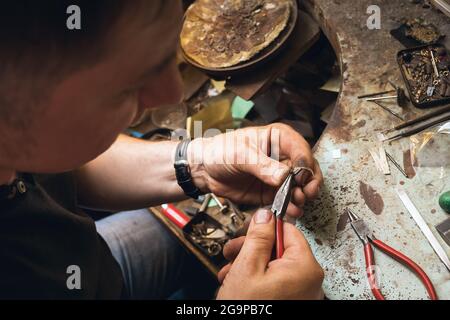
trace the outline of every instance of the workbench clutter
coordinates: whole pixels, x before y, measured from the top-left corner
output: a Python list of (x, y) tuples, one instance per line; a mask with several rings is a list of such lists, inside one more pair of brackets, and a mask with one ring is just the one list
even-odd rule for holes
[[(396, 58), (403, 81), (403, 86), (388, 80), (388, 85), (392, 88), (378, 92), (367, 92), (357, 97), (381, 108), (402, 122), (392, 128), (377, 133), (377, 140), (368, 151), (378, 171), (386, 176), (395, 176), (399, 174), (410, 181), (410, 184), (400, 180), (399, 186), (393, 188), (399, 200), (410, 214), (428, 242), (445, 267), (450, 273), (450, 261), (444, 246), (434, 234), (408, 193), (408, 188), (418, 184), (429, 186), (434, 186), (435, 190), (448, 190), (450, 178), (446, 173), (450, 167), (450, 106), (446, 105), (450, 102), (450, 60), (447, 48), (443, 45), (436, 42), (442, 38), (434, 27), (419, 21), (406, 23), (407, 30), (406, 35), (427, 44), (399, 51)], [(347, 212), (351, 225), (364, 244), (367, 274), (374, 297), (379, 300), (385, 300), (374, 279), (377, 277), (371, 244), (384, 251), (416, 273), (425, 286), (431, 299), (437, 299), (437, 294), (430, 279), (420, 266), (420, 262), (416, 263), (401, 253), (376, 239), (358, 216), (349, 208)], [(409, 138), (409, 168), (403, 167), (395, 157), (396, 151), (403, 138)], [(449, 218), (434, 227), (444, 241), (448, 246), (450, 229)], [(449, 212), (449, 191), (441, 194), (433, 193), (436, 202), (445, 212)], [(411, 117), (410, 113), (413, 107), (424, 109), (435, 108), (421, 116)], [(382, 103), (386, 100), (396, 102), (394, 109)], [(395, 167), (398, 173), (391, 172), (390, 163)], [(437, 169), (441, 172), (437, 179), (435, 173)], [(390, 181), (399, 181), (395, 177)]]
[(413, 103), (417, 107), (421, 108), (439, 105), (443, 105), (450, 102), (450, 56), (446, 48), (442, 45), (438, 44), (434, 44), (400, 51), (397, 58), (407, 87)]
[[(414, 176), (407, 174), (400, 164), (380, 145), (379, 149), (374, 148), (369, 150), (376, 165), (383, 174), (390, 175), (388, 160), (393, 163), (398, 170), (405, 178), (413, 180), (411, 186), (418, 183), (427, 184), (433, 184), (439, 189), (448, 188), (448, 184), (450, 177), (441, 175), (440, 179), (431, 181), (427, 180), (429, 174), (428, 170), (436, 170), (442, 166), (448, 168), (450, 159), (448, 147), (450, 144), (450, 137), (445, 133), (445, 141), (443, 145), (442, 154), (435, 154), (431, 155), (424, 150), (427, 143), (432, 139), (432, 135), (427, 136), (426, 142), (418, 143), (419, 147), (416, 148), (412, 147), (413, 161), (421, 163), (416, 169)], [(438, 298), (432, 282), (426, 273), (420, 266), (421, 262), (415, 262), (403, 254), (376, 239), (365, 225), (363, 221), (349, 208), (347, 211), (351, 225), (365, 246), (364, 250), (364, 254), (366, 262), (367, 274), (374, 297), (378, 300), (383, 300), (385, 299), (379, 288), (380, 284), (376, 282), (379, 275), (379, 270), (377, 270), (372, 249), (370, 248), (371, 244), (380, 249), (416, 273), (425, 286), (431, 299), (435, 300)], [(420, 229), (434, 251), (448, 271), (450, 273), (450, 261), (445, 248), (434, 234), (410, 197), (407, 192), (407, 187), (404, 187), (405, 183), (401, 181), (401, 186), (394, 188), (398, 198), (404, 206)], [(447, 245), (450, 245), (450, 217), (434, 227)], [(439, 198), (439, 204), (444, 211), (449, 212), (448, 207), (450, 196), (450, 192), (445, 192)], [(436, 162), (430, 163), (426, 158), (436, 158)]]
[(379, 288), (379, 284), (377, 284), (377, 267), (374, 256), (373, 247), (375, 247), (399, 262), (403, 264), (417, 275), (424, 285), (429, 295), (432, 300), (437, 300), (437, 295), (434, 287), (428, 276), (419, 265), (400, 252), (394, 249), (382, 241), (375, 238), (372, 232), (360, 217), (350, 209), (347, 209), (347, 213), (350, 222), (353, 229), (364, 245), (364, 255), (366, 263), (366, 270), (369, 284), (373, 294), (377, 300), (385, 300), (384, 296)]
[[(222, 254), (223, 247), (228, 241), (241, 235), (245, 235), (250, 221), (252, 210), (248, 212), (242, 211), (238, 206), (228, 199), (223, 200), (217, 197), (213, 192), (199, 197), (194, 203), (186, 206), (182, 203), (180, 204), (181, 210), (172, 204), (162, 204), (161, 209), (162, 213), (174, 224), (181, 229), (186, 239), (202, 252), (205, 257), (214, 265), (218, 267), (223, 267), (226, 262)], [(293, 189), (296, 184), (294, 179), (305, 180), (306, 176), (310, 176), (314, 174), (311, 169), (304, 167), (297, 167), (292, 169), (275, 195), (271, 209), (276, 219), (275, 227), (276, 229), (275, 235), (274, 258), (280, 259), (284, 253), (283, 224), (289, 202), (290, 203)]]
[(185, 238), (201, 252), (211, 264), (217, 268), (224, 266), (227, 262), (223, 256), (223, 247), (228, 241), (241, 235), (245, 235), (251, 215), (247, 212), (241, 211), (237, 205), (227, 199), (220, 199), (215, 195), (211, 193), (199, 197), (195, 202), (187, 202), (175, 205), (173, 204), (163, 204), (160, 211), (173, 223), (181, 230)]
[[(320, 29), (308, 15), (298, 10), (297, 2), (292, 0), (211, 1), (197, 0), (187, 7), (180, 36), (180, 45), (177, 59), (184, 85), (184, 99), (181, 110), (167, 106), (155, 111), (132, 130), (144, 132), (143, 138), (151, 140), (158, 139), (166, 140), (168, 136), (161, 136), (161, 130), (168, 130), (172, 138), (183, 131), (190, 138), (210, 137), (229, 130), (258, 125), (267, 125), (274, 122), (285, 122), (297, 129), (312, 146), (319, 137), (322, 129), (314, 128), (313, 123), (321, 122), (317, 105), (331, 105), (337, 94), (327, 94), (327, 98), (322, 98), (321, 93), (309, 91), (313, 82), (320, 88), (327, 76), (323, 71), (335, 64), (335, 55), (323, 36), (319, 44)], [(219, 271), (227, 262), (223, 255), (224, 245), (230, 240), (245, 234), (256, 206), (239, 206), (229, 200), (210, 193), (194, 199), (165, 204), (150, 209), (178, 238), (183, 245), (216, 277)], [(291, 195), (294, 177), (303, 175), (309, 168), (297, 168), (286, 180), (273, 203), (274, 214), (277, 218), (277, 243), (274, 248), (274, 258), (280, 257), (283, 251), (282, 230), (283, 220)], [(307, 68), (297, 59), (312, 47)], [(303, 72), (289, 72), (287, 76), (282, 72), (292, 65)], [(310, 95), (307, 100), (297, 87)], [(317, 53), (324, 55), (328, 61), (317, 57)], [(308, 81), (302, 81), (308, 72)], [(300, 85), (309, 86), (301, 89)]]
[[(436, 281), (436, 274), (450, 268), (446, 246), (450, 228), (448, 220), (430, 222), (423, 213), (422, 203), (414, 192), (416, 186), (433, 186), (440, 194), (426, 194), (434, 199), (430, 212), (442, 214), (446, 210), (448, 183), (448, 123), (450, 116), (448, 88), (449, 54), (444, 44), (436, 42), (445, 38), (435, 26), (413, 19), (405, 21), (402, 31), (416, 44), (403, 49), (395, 46), (390, 67), (378, 66), (377, 73), (364, 64), (360, 69), (375, 74), (371, 84), (378, 84), (377, 90), (367, 90), (357, 84), (348, 89), (348, 83), (354, 81), (355, 73), (348, 61), (357, 58), (356, 54), (345, 50), (357, 50), (350, 34), (340, 33), (332, 45), (346, 52), (344, 70), (337, 71), (335, 79), (318, 67), (304, 64), (307, 59), (319, 59), (315, 46), (310, 44), (316, 37), (314, 28), (296, 1), (216, 1), (198, 0), (187, 5), (180, 40), (180, 46), (185, 84), (190, 88), (185, 96), (187, 110), (186, 129), (192, 138), (252, 125), (262, 125), (278, 121), (292, 124), (312, 146), (317, 142), (316, 155), (328, 174), (337, 167), (341, 175), (326, 181), (338, 194), (327, 206), (323, 203), (305, 209), (305, 221), (314, 211), (314, 221), (303, 229), (321, 262), (337, 277), (345, 278), (332, 269), (340, 264), (340, 255), (349, 254), (353, 263), (343, 263), (352, 274), (362, 273), (372, 282), (367, 296), (359, 286), (349, 297), (347, 289), (340, 297), (352, 298), (354, 294), (365, 299), (391, 297), (386, 279), (371, 271), (385, 266), (386, 260), (374, 261), (373, 247), (377, 247), (416, 273), (424, 285), (423, 296), (437, 300), (440, 286)], [(226, 263), (222, 251), (226, 242), (244, 233), (254, 208), (236, 205), (226, 199), (207, 194), (198, 198), (161, 206), (152, 211), (169, 221), (169, 226), (188, 249), (214, 274)], [(280, 257), (283, 251), (282, 230), (283, 218), (290, 196), (292, 179), (305, 171), (295, 167), (277, 191), (271, 208), (277, 219), (276, 238), (272, 259)], [(323, 99), (325, 107), (314, 110), (329, 127), (318, 142), (315, 130), (322, 134), (323, 122), (315, 122), (309, 133), (299, 120), (306, 115), (305, 101), (318, 104), (325, 90), (333, 91), (332, 100)], [(364, 244), (366, 266), (355, 261), (357, 247), (338, 247), (342, 239), (338, 238), (348, 222)], [(406, 243), (393, 238), (404, 226), (399, 222), (398, 212), (386, 204), (398, 207), (414, 226), (402, 233), (412, 234), (408, 255), (404, 254)], [(356, 210), (362, 201), (354, 197), (341, 204), (348, 189), (347, 185), (354, 177), (359, 184), (359, 191), (370, 211)], [(362, 165), (374, 166), (379, 172), (365, 175), (381, 184), (377, 192), (363, 177)], [(318, 77), (308, 80), (301, 71), (317, 69), (324, 79), (317, 90), (311, 85)], [(357, 160), (350, 158), (358, 152), (359, 143), (363, 144), (366, 155)], [(339, 291), (331, 278), (325, 288), (332, 294)], [(383, 228), (382, 243), (369, 228), (369, 224), (375, 230)], [(388, 201), (380, 196), (382, 188), (391, 192)], [(430, 267), (428, 250), (439, 262)], [(330, 222), (337, 221), (332, 231), (323, 226)], [(333, 210), (342, 205), (350, 209), (337, 213)], [(327, 16), (317, 16), (317, 20), (332, 19), (329, 11)], [(341, 26), (345, 30), (342, 21), (325, 27)], [(349, 285), (361, 282), (344, 278)], [(383, 37), (396, 41), (384, 30)], [(384, 52), (377, 52), (377, 59), (382, 60)], [(335, 102), (340, 91), (340, 101), (335, 110)], [(297, 227), (303, 228), (303, 220), (297, 220)], [(333, 54), (333, 65), (340, 69)], [(442, 174), (437, 179), (435, 172), (441, 170)], [(428, 254), (428, 260), (418, 258)], [(331, 218), (326, 210), (337, 216)], [(327, 45), (318, 40), (322, 48)], [(356, 160), (363, 163), (359, 168)], [(308, 49), (314, 52), (308, 56)], [(355, 105), (362, 110), (354, 110)]]

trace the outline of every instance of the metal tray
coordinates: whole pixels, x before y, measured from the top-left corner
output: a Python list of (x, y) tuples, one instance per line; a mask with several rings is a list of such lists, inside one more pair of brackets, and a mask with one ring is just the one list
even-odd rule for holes
[(222, 225), (217, 221), (213, 218), (204, 212), (200, 212), (194, 216), (189, 222), (189, 223), (184, 226), (182, 231), (183, 231), (185, 238), (189, 241), (196, 247), (209, 259), (216, 265), (220, 268), (220, 267), (224, 266), (227, 262), (222, 253), (222, 251), (220, 254), (213, 256), (210, 255), (205, 248), (198, 244), (193, 240), (191, 236), (193, 231), (193, 225), (203, 222), (218, 229), (222, 229)]
[(286, 26), (279, 36), (267, 47), (249, 60), (230, 67), (222, 68), (209, 68), (201, 65), (189, 58), (181, 47), (181, 45), (179, 46), (183, 57), (186, 62), (209, 75), (219, 78), (225, 79), (227, 77), (251, 70), (255, 68), (259, 67), (269, 61), (280, 53), (294, 30), (298, 19), (298, 5), (296, 0), (292, 0), (292, 8), (289, 20)]
[(421, 51), (422, 49), (426, 49), (431, 47), (436, 48), (446, 48), (441, 44), (431, 44), (429, 45), (425, 45), (417, 47), (402, 50), (397, 53), (397, 62), (400, 68), (401, 73), (404, 81), (406, 85), (411, 101), (415, 107), (420, 108), (428, 108), (436, 106), (444, 105), (450, 103), (450, 97), (447, 97), (439, 99), (433, 99), (430, 101), (419, 103), (417, 103), (413, 98), (412, 88), (407, 76), (405, 73), (403, 66), (403, 62), (402, 57), (405, 53), (409, 53)]

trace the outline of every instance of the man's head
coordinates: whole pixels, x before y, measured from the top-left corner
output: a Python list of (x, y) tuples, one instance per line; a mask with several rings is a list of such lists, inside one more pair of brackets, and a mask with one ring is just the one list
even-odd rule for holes
[[(3, 69), (0, 75), (0, 168), (32, 172), (56, 172), (73, 169), (94, 158), (109, 147), (120, 132), (130, 124), (144, 109), (179, 101), (181, 94), (181, 82), (175, 62), (175, 54), (182, 11), (180, 2), (176, 0), (83, 0), (77, 1), (55, 0), (38, 1), (28, 0), (10, 0), (1, 4), (0, 17), (0, 63)], [(81, 30), (69, 30), (66, 25), (68, 6), (77, 4), (81, 10)]]

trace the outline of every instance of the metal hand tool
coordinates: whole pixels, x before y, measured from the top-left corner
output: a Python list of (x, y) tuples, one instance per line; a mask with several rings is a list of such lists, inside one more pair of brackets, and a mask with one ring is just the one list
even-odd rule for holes
[(449, 106), (443, 107), (438, 110), (431, 112), (430, 112), (423, 116), (408, 121), (393, 128), (388, 130), (387, 132), (389, 132), (399, 130), (416, 124), (432, 118), (446, 113), (450, 111), (450, 104)]
[(436, 77), (438, 78), (440, 77), (439, 72), (437, 67), (435, 58), (433, 52), (432, 48), (431, 50), (430, 48), (431, 59), (434, 72)]
[(361, 95), (357, 97), (359, 99), (368, 98), (377, 96), (389, 93), (393, 93), (397, 91), (394, 89), (391, 90), (388, 90), (380, 92), (379, 92), (368, 94)]
[(350, 223), (353, 229), (363, 243), (364, 245), (364, 253), (366, 264), (366, 273), (372, 292), (377, 300), (385, 300), (385, 299), (376, 282), (375, 269), (375, 262), (372, 244), (374, 246), (407, 267), (417, 275), (424, 285), (429, 295), (432, 300), (437, 300), (437, 295), (433, 285), (429, 278), (422, 268), (409, 258), (381, 241), (375, 238), (370, 230), (362, 219), (357, 216), (354, 212), (347, 208), (347, 213), (349, 217)]
[(226, 199), (227, 204), (240, 220), (244, 221), (246, 220), (246, 216), (240, 210), (237, 205), (230, 200), (228, 199)]
[(365, 101), (373, 101), (389, 99), (395, 99), (397, 100), (397, 104), (401, 107), (405, 107), (407, 104), (408, 98), (407, 98), (404, 90), (400, 88), (397, 88), (396, 92), (398, 93), (395, 95), (385, 96), (366, 98)]
[(206, 194), (204, 197), (202, 203), (201, 201), (201, 206), (200, 208), (192, 207), (185, 207), (184, 210), (188, 215), (193, 216), (194, 216), (200, 212), (206, 212), (207, 208), (211, 198), (211, 194)]
[(204, 200), (201, 205), (201, 206), (199, 210), (199, 212), (206, 212), (207, 208), (212, 196), (211, 194), (206, 194)]
[(372, 102), (383, 109), (399, 119), (403, 121), (406, 120), (403, 117), (389, 108), (383, 105), (376, 101), (370, 101)]
[(225, 199), (227, 205), (231, 210), (230, 218), (234, 226), (238, 228), (242, 227), (244, 224), (246, 219), (245, 216), (233, 202), (228, 199)]
[(386, 151), (386, 155), (387, 157), (401, 173), (407, 178), (409, 178), (408, 174), (405, 171), (395, 159), (387, 152)]
[(228, 209), (229, 208), (225, 205), (223, 205), (216, 195), (213, 193), (211, 193), (212, 198), (213, 198), (219, 207), (221, 213), (225, 213)]
[(448, 112), (433, 118), (426, 120), (422, 123), (418, 123), (398, 132), (398, 133), (389, 134), (384, 140), (385, 141), (391, 141), (399, 139), (399, 138), (408, 137), (412, 135), (423, 131), (431, 127), (444, 122), (450, 120), (450, 112)]
[(367, 94), (364, 94), (357, 97), (359, 99), (368, 98), (377, 96), (389, 93), (392, 93), (397, 92), (398, 88), (397, 87), (392, 81), (388, 80), (388, 83), (395, 89), (389, 90), (387, 90), (379, 92)]
[(437, 239), (433, 234), (431, 230), (409, 197), (404, 190), (398, 189), (396, 191), (401, 200), (421, 230), (440, 259), (444, 264), (450, 272), (450, 261), (445, 251), (442, 247)]
[(295, 184), (295, 176), (300, 174), (303, 172), (310, 172), (313, 176), (313, 172), (311, 169), (303, 167), (298, 167), (291, 170), (291, 171), (277, 192), (272, 205), (271, 210), (275, 216), (276, 220), (276, 227), (275, 231), (276, 237), (276, 247), (275, 245), (276, 257), (277, 259), (281, 258), (284, 252), (283, 233), (283, 220), (289, 203), (291, 199), (292, 191)]

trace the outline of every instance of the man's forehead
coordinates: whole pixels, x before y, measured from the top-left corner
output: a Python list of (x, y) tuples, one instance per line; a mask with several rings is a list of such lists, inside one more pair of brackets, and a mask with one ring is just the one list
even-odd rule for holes
[(175, 0), (168, 0), (150, 1), (146, 0), (141, 2), (141, 4), (136, 6), (120, 19), (118, 25), (118, 32), (124, 36), (131, 32), (144, 32), (153, 33), (159, 35), (163, 38), (166, 35), (163, 33), (174, 29), (179, 31), (182, 22), (181, 20), (182, 10), (181, 1)]
[(78, 88), (78, 91), (89, 92), (95, 92), (96, 99), (105, 99), (120, 92), (125, 89), (138, 85), (142, 75), (149, 74), (169, 57), (175, 55), (182, 17), (182, 9), (178, 2), (172, 0), (168, 1), (160, 0), (166, 3), (163, 10), (159, 10), (159, 16), (151, 19), (153, 12), (143, 12), (144, 8), (148, 10), (156, 10), (150, 4), (154, 1), (145, 0), (146, 6), (141, 7), (141, 10), (132, 11), (124, 18), (120, 18), (107, 42), (105, 56), (92, 68), (81, 70), (67, 79), (60, 89), (67, 94), (69, 88)]
[(141, 1), (142, 3), (123, 17), (117, 25), (116, 32), (113, 36), (114, 42), (114, 51), (124, 49), (124, 46), (133, 46), (137, 48), (147, 47), (152, 50), (152, 57), (158, 60), (159, 56), (163, 57), (167, 50), (172, 51), (178, 37), (182, 21), (182, 11), (181, 2), (177, 0), (165, 0), (153, 1)]

